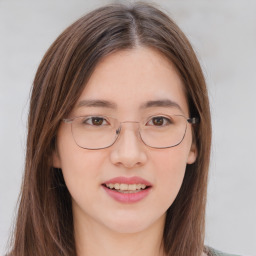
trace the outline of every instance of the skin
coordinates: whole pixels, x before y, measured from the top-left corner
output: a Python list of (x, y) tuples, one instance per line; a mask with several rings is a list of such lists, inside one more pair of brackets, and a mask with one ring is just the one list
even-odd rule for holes
[[(154, 149), (147, 146), (142, 142), (137, 133), (135, 124), (129, 123), (124, 125), (119, 139), (109, 148), (97, 150), (89, 150), (80, 148), (74, 141), (71, 131), (71, 125), (63, 122), (58, 130), (57, 143), (57, 149), (53, 157), (54, 166), (62, 169), (65, 181), (72, 197), (74, 219), (75, 237), (79, 256), (92, 255), (146, 255), (150, 256), (157, 255), (164, 255), (162, 245), (162, 237), (166, 213), (176, 197), (182, 183), (187, 164), (191, 164), (196, 160), (197, 154), (196, 148), (192, 141), (192, 132), (189, 124), (182, 144), (172, 148), (162, 149)], [(110, 115), (122, 121), (138, 121), (143, 116), (151, 113), (153, 109), (141, 109), (140, 106), (147, 101), (152, 100), (170, 99), (174, 101), (180, 106), (181, 110), (174, 108), (173, 112), (182, 114), (189, 118), (189, 112), (182, 82), (172, 63), (155, 50), (141, 47), (130, 50), (119, 51), (104, 58), (97, 66), (92, 76), (83, 91), (77, 103), (69, 117), (99, 113), (105, 115)], [(101, 183), (118, 176), (123, 176), (127, 177), (138, 176), (149, 181), (152, 185), (151, 192), (142, 200), (135, 203), (127, 204), (118, 202), (108, 195), (102, 187)], [(79, 102), (93, 99), (111, 101), (117, 106), (113, 108), (79, 106)], [(153, 111), (161, 112), (166, 111), (166, 107), (155, 107)]]

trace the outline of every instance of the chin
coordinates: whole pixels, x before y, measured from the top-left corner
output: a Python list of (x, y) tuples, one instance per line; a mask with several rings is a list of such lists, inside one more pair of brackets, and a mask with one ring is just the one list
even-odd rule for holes
[[(145, 214), (145, 211), (141, 216), (138, 214), (134, 215), (130, 215), (126, 214), (120, 216), (120, 213), (118, 217), (118, 215), (114, 215), (114, 219), (112, 219), (104, 223), (107, 227), (115, 232), (122, 234), (127, 234), (138, 233), (149, 229), (160, 222), (164, 225), (165, 221), (165, 214), (161, 216), (149, 216)], [(105, 224), (108, 223), (107, 225)]]

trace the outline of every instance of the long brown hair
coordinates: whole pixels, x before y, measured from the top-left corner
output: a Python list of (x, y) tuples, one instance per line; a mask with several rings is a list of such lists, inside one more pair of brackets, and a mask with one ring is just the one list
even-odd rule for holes
[(206, 196), (211, 139), (211, 125), (209, 105), (206, 86), (203, 74), (195, 54), (187, 38), (172, 20), (165, 13), (154, 7), (145, 3), (136, 3), (131, 5), (116, 4), (108, 5), (93, 11), (81, 18), (69, 27), (59, 36), (46, 53), (39, 67), (34, 80), (31, 96), (28, 124), (27, 145), (25, 171), (20, 199), (13, 245), (11, 252), (13, 256), (41, 256), (45, 255), (62, 256), (76, 255), (76, 251), (73, 230), (73, 219), (71, 205), (71, 197), (67, 189), (60, 169), (54, 169), (52, 163), (52, 156), (56, 141), (56, 134), (62, 118), (66, 118), (74, 105), (99, 61), (105, 56), (123, 49), (130, 49), (140, 46), (150, 47), (156, 49), (169, 59), (176, 66), (184, 85), (191, 115), (199, 118), (200, 122), (194, 129), (194, 138), (198, 151), (198, 156), (195, 163), (187, 166), (183, 184), (176, 199), (167, 212), (166, 222), (163, 237), (164, 247), (167, 255), (183, 256), (188, 255), (198, 256), (203, 252)]

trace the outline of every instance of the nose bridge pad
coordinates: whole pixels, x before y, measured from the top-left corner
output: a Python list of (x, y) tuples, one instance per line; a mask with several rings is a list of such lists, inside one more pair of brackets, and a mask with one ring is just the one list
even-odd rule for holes
[(121, 126), (119, 126), (120, 127), (116, 130), (116, 134), (118, 137), (121, 131)]
[(116, 131), (116, 134), (119, 138), (120, 136), (120, 135), (123, 129), (122, 128), (123, 124), (129, 123), (132, 124), (136, 124), (137, 126), (136, 130), (135, 131), (136, 136), (140, 139), (141, 139), (139, 126), (139, 122), (135, 121), (124, 121), (126, 122), (121, 122), (119, 127)]

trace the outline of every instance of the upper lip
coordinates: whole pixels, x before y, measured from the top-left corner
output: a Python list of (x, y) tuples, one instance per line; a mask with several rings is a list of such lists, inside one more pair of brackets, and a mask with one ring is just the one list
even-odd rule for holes
[(119, 176), (121, 177), (116, 177), (111, 179), (104, 182), (102, 183), (105, 184), (113, 184), (117, 183), (122, 184), (145, 184), (147, 186), (152, 186), (152, 184), (148, 181), (140, 177), (136, 176), (131, 177), (127, 177)]

